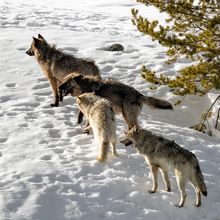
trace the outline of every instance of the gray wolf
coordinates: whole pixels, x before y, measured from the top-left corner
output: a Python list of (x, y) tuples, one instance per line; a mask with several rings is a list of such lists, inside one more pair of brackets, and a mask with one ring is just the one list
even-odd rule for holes
[(173, 141), (167, 139), (161, 136), (154, 134), (150, 131), (145, 130), (135, 126), (129, 130), (124, 140), (120, 141), (127, 146), (134, 142), (134, 146), (139, 153), (143, 155), (146, 161), (150, 168), (152, 174), (152, 178), (153, 184), (152, 189), (148, 192), (155, 193), (157, 189), (158, 183), (157, 174), (160, 169), (165, 185), (165, 191), (170, 191), (170, 183), (168, 173), (170, 167), (174, 169), (177, 183), (179, 188), (181, 197), (178, 205), (175, 206), (179, 207), (183, 207), (186, 199), (186, 195), (185, 186), (188, 181), (190, 181), (194, 188), (196, 196), (196, 201), (195, 206), (198, 207), (201, 205), (201, 193), (205, 196), (207, 196), (207, 189), (203, 177), (199, 164), (198, 160), (194, 154), (188, 150), (183, 148), (178, 145)]
[(83, 75), (91, 75), (95, 76), (100, 77), (100, 73), (99, 69), (94, 62), (94, 61), (86, 59), (77, 58), (70, 54), (65, 53), (55, 47), (48, 44), (46, 40), (41, 36), (43, 35), (38, 34), (38, 38), (33, 37), (33, 40), (30, 48), (25, 52), (30, 56), (35, 56), (50, 84), (55, 98), (55, 102), (50, 106), (58, 106), (60, 101), (62, 101), (62, 98), (59, 98), (59, 94), (57, 88), (57, 87), (64, 79), (68, 74), (77, 71)]
[(84, 129), (88, 130), (92, 128), (94, 135), (95, 139), (99, 144), (99, 153), (97, 157), (97, 160), (101, 162), (106, 160), (108, 149), (108, 147), (111, 142), (112, 147), (112, 151), (113, 155), (117, 155), (116, 148), (116, 144), (117, 140), (116, 135), (116, 124), (115, 115), (108, 101), (105, 99), (95, 95), (94, 93), (86, 93), (79, 95), (77, 98), (77, 103), (79, 108), (83, 113), (89, 122), (89, 125)]
[[(167, 101), (151, 97), (145, 96), (132, 87), (119, 82), (119, 81), (98, 79), (90, 76), (83, 76), (77, 73), (72, 73), (64, 80), (62, 84), (60, 84), (59, 89), (60, 97), (64, 96), (70, 93), (74, 96), (77, 96), (84, 93), (89, 92), (93, 92), (97, 95), (107, 99), (110, 103), (115, 113), (121, 113), (123, 116), (130, 129), (135, 125), (137, 125), (138, 116), (142, 108), (143, 104), (146, 104), (150, 106), (155, 108), (168, 109), (172, 109), (172, 105)], [(78, 120), (79, 122), (82, 120)]]

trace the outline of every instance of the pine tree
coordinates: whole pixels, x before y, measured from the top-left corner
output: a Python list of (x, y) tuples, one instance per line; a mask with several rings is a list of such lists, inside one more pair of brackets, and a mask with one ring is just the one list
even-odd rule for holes
[(176, 62), (183, 54), (197, 63), (181, 70), (175, 79), (171, 79), (163, 75), (159, 75), (144, 66), (142, 71), (142, 75), (145, 79), (158, 85), (165, 84), (172, 88), (175, 94), (181, 95), (190, 94), (204, 94), (212, 88), (220, 89), (220, 0), (139, 0), (136, 1), (142, 3), (148, 6), (153, 6), (157, 8), (162, 12), (166, 12), (170, 18), (166, 20), (167, 24), (166, 26), (161, 26), (157, 20), (151, 22), (146, 18), (142, 17), (136, 9), (132, 9), (132, 21), (139, 31), (150, 36), (152, 40), (156, 40), (163, 46), (168, 47), (167, 54), (170, 58), (167, 62)]

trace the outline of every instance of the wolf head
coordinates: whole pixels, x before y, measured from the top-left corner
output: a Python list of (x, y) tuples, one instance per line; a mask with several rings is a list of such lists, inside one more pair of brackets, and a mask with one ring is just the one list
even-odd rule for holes
[(100, 97), (96, 96), (94, 92), (90, 93), (84, 93), (78, 96), (77, 98), (77, 102), (82, 103), (88, 104), (92, 103), (91, 104), (95, 103), (98, 99), (102, 99)]
[(132, 144), (133, 143), (135, 144), (137, 141), (139, 137), (140, 129), (141, 131), (140, 127), (135, 125), (133, 128), (129, 129), (129, 130), (126, 135), (124, 139), (120, 141), (120, 142), (126, 146), (128, 146)]
[(33, 37), (33, 40), (31, 46), (26, 52), (27, 55), (32, 56), (37, 55), (35, 54), (39, 51), (38, 50), (46, 46), (48, 46), (48, 44), (44, 38), (43, 39), (42, 35), (38, 34), (38, 38)]
[(63, 83), (60, 84), (58, 88), (60, 97), (66, 96), (71, 93), (74, 96), (78, 96), (83, 93), (78, 83), (83, 77), (83, 76), (76, 72), (73, 73), (68, 75), (63, 82)]
[(94, 94), (96, 93), (84, 93), (80, 95), (77, 98), (77, 103), (79, 107), (82, 110), (80, 111), (84, 111), (87, 107), (88, 106), (95, 103), (98, 99), (98, 97)]

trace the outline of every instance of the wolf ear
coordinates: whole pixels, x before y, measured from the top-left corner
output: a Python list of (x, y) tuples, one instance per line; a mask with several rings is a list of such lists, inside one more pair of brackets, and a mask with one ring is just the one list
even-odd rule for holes
[(38, 34), (38, 39), (46, 42), (46, 41), (41, 34)]
[(136, 125), (132, 128), (134, 132), (138, 132), (140, 129), (141, 128), (137, 125)]
[(33, 36), (34, 46), (38, 47), (40, 45), (41, 41), (38, 39), (34, 37)]
[(82, 98), (81, 95), (77, 96), (78, 101), (79, 100), (83, 99)]
[(77, 97), (76, 101), (77, 99), (77, 104), (81, 103), (81, 99), (78, 95)]
[(78, 103), (80, 103), (80, 104), (84, 102), (85, 98), (85, 97), (80, 95), (76, 97), (78, 98), (77, 99)]
[(77, 75), (79, 76), (74, 77), (74, 81), (77, 83), (79, 83), (83, 77), (82, 75)]

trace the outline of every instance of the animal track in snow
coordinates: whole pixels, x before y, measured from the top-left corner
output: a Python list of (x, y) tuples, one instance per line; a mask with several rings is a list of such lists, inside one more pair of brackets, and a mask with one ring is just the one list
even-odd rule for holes
[(6, 87), (11, 88), (15, 87), (16, 85), (16, 83), (8, 83), (7, 82)]
[(39, 96), (50, 96), (51, 95), (51, 91), (40, 91), (42, 92), (38, 91), (40, 92), (35, 92), (32, 94)]
[(45, 155), (43, 156), (39, 159), (47, 161), (51, 160), (52, 156), (50, 155)]
[[(74, 130), (73, 132), (73, 128), (71, 131), (67, 131), (66, 133), (69, 138), (70, 136), (70, 138), (75, 136), (77, 134)], [(83, 131), (82, 130), (82, 132), (83, 132)]]
[(7, 114), (5, 115), (10, 116), (17, 116), (19, 114), (16, 112), (10, 111), (5, 113)]
[(40, 82), (47, 82), (48, 83), (47, 79), (45, 77), (41, 77), (37, 79), (39, 83)]
[(41, 183), (43, 181), (42, 177), (43, 176), (39, 174), (35, 174), (35, 175), (27, 179), (29, 182), (37, 183)]
[(40, 126), (43, 128), (54, 128), (54, 125), (51, 123), (44, 123), (44, 124)]
[(4, 96), (0, 96), (0, 103), (4, 103), (9, 101), (11, 98), (11, 96), (7, 95), (2, 95)]
[(104, 72), (108, 72), (112, 70), (114, 68), (112, 67), (113, 66), (107, 65), (103, 67), (102, 70)]
[(82, 146), (86, 145), (91, 144), (91, 138), (92, 136), (91, 135), (84, 134), (82, 134), (86, 136), (84, 138), (76, 139), (75, 142), (76, 145), (82, 145)]
[(55, 111), (50, 109), (45, 109), (47, 110), (43, 110), (43, 113), (50, 115), (54, 115), (55, 113)]
[(35, 97), (35, 100), (39, 103), (40, 103), (45, 100), (43, 97)]
[(49, 128), (48, 133), (50, 137), (55, 139), (56, 138), (61, 138), (60, 131), (57, 129), (50, 129)]
[(3, 138), (5, 137), (1, 138), (0, 139), (0, 143), (4, 143), (9, 139), (7, 138)]
[(32, 109), (28, 107), (24, 106), (22, 106), (20, 107), (12, 108), (11, 111), (18, 112), (28, 112), (32, 111)]
[(28, 107), (35, 108), (39, 106), (40, 104), (37, 102), (23, 102), (19, 103), (12, 106), (21, 107)]
[(28, 127), (28, 124), (26, 123), (23, 123), (19, 124), (19, 127), (26, 128), (24, 127)]
[(60, 148), (55, 148), (57, 149), (53, 149), (53, 152), (58, 154), (62, 154), (64, 151), (64, 150)]
[(38, 117), (36, 112), (27, 112), (24, 118), (26, 120), (33, 120), (37, 118)]
[(49, 88), (49, 83), (47, 82), (43, 82), (41, 83), (40, 83), (32, 87), (32, 90), (37, 90), (47, 88)]

